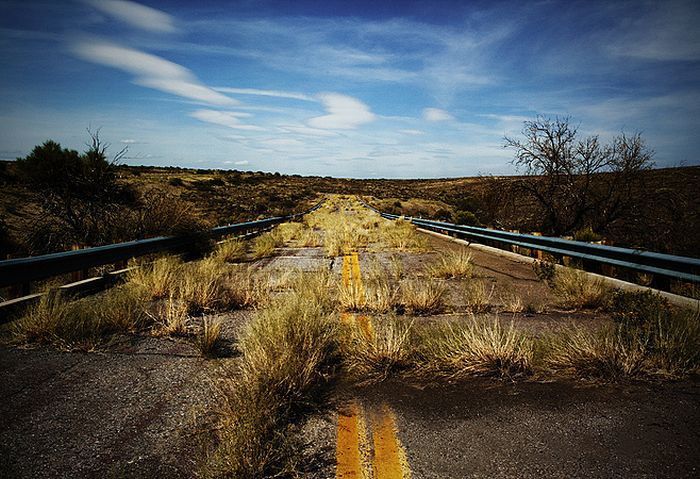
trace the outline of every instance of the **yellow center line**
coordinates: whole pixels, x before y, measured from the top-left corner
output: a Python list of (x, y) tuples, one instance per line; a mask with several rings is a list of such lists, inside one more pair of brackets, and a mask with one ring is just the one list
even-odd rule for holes
[(342, 273), (342, 282), (345, 287), (350, 287), (351, 283), (351, 272), (350, 259), (349, 261), (350, 255), (343, 256)]
[[(352, 402), (346, 411), (339, 411), (338, 416), (336, 461), (336, 479), (355, 478), (369, 478), (371, 474), (362, 459), (368, 455), (367, 436), (364, 426), (364, 418), (361, 408), (356, 402)], [(374, 479), (403, 479), (410, 478), (410, 471), (404, 450), (397, 436), (395, 415), (388, 405), (384, 404), (372, 417), (372, 430), (374, 449), (372, 469)], [(342, 280), (345, 287), (354, 289), (358, 295), (358, 303), (362, 304), (364, 294), (358, 252), (343, 256)], [(372, 340), (374, 333), (371, 320), (368, 316), (343, 313), (340, 320), (350, 323), (355, 320), (367, 340)]]
[(356, 320), (366, 339), (371, 340), (374, 334), (372, 325), (371, 320), (368, 316), (364, 315), (356, 315)]
[(364, 294), (361, 274), (359, 260), (359, 255), (357, 252), (353, 252), (350, 257), (351, 266), (352, 272), (353, 285), (356, 291), (358, 298), (358, 304), (362, 305), (364, 302)]
[(336, 478), (341, 479), (364, 479), (369, 477), (368, 468), (364, 466), (366, 461), (363, 452), (367, 450), (366, 435), (363, 418), (359, 406), (355, 401), (348, 405), (347, 411), (339, 411), (338, 416), (336, 461), (337, 459), (336, 472)]
[(379, 412), (378, 417), (373, 424), (374, 454), (374, 479), (405, 479), (410, 478), (410, 471), (404, 450), (397, 436), (397, 430), (395, 417), (393, 412), (388, 405), (383, 404)]

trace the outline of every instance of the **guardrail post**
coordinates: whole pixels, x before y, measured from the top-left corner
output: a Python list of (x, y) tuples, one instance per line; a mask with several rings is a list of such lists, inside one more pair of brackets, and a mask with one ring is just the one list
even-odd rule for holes
[[(8, 291), (9, 297), (8, 299), (13, 299), (29, 295), (31, 292), (31, 284), (27, 282), (28, 283), (15, 284), (8, 287)], [(15, 256), (11, 254), (7, 254), (5, 259), (14, 259)]]
[[(81, 281), (87, 278), (88, 274), (88, 270), (87, 269), (83, 269), (81, 270), (75, 271), (71, 273), (71, 278), (73, 283), (74, 282)], [(74, 244), (71, 249), (74, 251), (79, 250), (81, 249), (80, 245)]]
[[(540, 261), (543, 259), (543, 253), (541, 250), (537, 250), (533, 249), (532, 251), (531, 249), (531, 257), (532, 257)], [(542, 236), (542, 232), (532, 232), (531, 234), (534, 236)]]
[(666, 291), (670, 291), (671, 287), (671, 283), (670, 278), (662, 275), (653, 275), (651, 282), (651, 287), (655, 289)]

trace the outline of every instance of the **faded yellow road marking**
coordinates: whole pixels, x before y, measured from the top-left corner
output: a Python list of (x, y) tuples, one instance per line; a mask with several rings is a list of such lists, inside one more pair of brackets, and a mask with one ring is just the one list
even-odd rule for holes
[(374, 479), (405, 479), (410, 478), (410, 471), (404, 450), (397, 436), (397, 430), (395, 417), (393, 412), (388, 405), (383, 404), (373, 425), (374, 453)]
[(359, 255), (357, 252), (353, 252), (350, 257), (353, 285), (357, 293), (359, 299), (358, 303), (363, 305), (364, 301), (364, 294), (361, 274), (359, 260)]
[(350, 255), (343, 256), (342, 273), (342, 282), (345, 287), (350, 287), (351, 283), (351, 272), (350, 259), (349, 261)]
[(364, 315), (359, 315), (355, 318), (366, 339), (371, 340), (373, 336), (373, 329), (371, 321), (369, 317)]
[[(367, 453), (367, 437), (364, 427), (364, 417), (358, 404), (353, 402), (346, 411), (339, 411), (338, 420), (336, 461), (337, 459), (336, 479), (353, 478), (369, 478), (371, 473), (364, 466), (363, 458)], [(384, 403), (378, 412), (373, 415), (372, 428), (374, 450), (372, 469), (374, 479), (403, 479), (410, 478), (410, 471), (405, 453), (397, 436), (395, 417), (393, 411)], [(342, 279), (344, 287), (353, 288), (357, 291), (361, 305), (364, 296), (358, 252), (343, 256)], [(343, 313), (340, 319), (345, 322), (356, 321), (367, 340), (371, 340), (374, 334), (371, 320), (368, 316)]]
[(337, 459), (336, 472), (336, 478), (341, 479), (364, 479), (369, 477), (362, 452), (366, 450), (366, 433), (363, 419), (359, 405), (353, 402), (348, 405), (347, 411), (339, 411), (338, 416), (336, 461)]

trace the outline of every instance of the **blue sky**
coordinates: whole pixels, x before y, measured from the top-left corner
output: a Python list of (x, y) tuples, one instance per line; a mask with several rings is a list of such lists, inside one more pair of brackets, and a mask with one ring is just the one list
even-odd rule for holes
[(641, 132), (654, 151), (657, 167), (700, 164), (700, 4), (696, 2), (635, 2), (551, 1), (525, 2), (372, 1), (215, 2), (91, 0), (73, 1), (0, 1), (0, 158), (16, 158), (50, 137), (68, 147), (83, 149), (87, 127), (98, 128), (113, 152), (129, 146), (127, 163), (252, 170), (349, 177), (446, 177), (513, 173), (512, 152), (503, 148), (503, 135), (517, 135), (524, 121), (538, 116), (572, 115), (582, 132), (608, 139), (620, 132)]

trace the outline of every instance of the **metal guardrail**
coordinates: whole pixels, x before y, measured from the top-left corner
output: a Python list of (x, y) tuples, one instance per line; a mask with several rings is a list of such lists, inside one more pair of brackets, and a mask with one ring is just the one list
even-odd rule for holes
[[(479, 243), (498, 243), (540, 251), (557, 256), (565, 256), (589, 262), (624, 268), (640, 272), (692, 283), (700, 283), (700, 259), (634, 249), (595, 244), (559, 238), (516, 233), (493, 229), (455, 224), (412, 217), (404, 218), (423, 229), (450, 234)], [(402, 216), (384, 213), (360, 200), (367, 207), (378, 213), (384, 218), (394, 220)]]
[(268, 229), (278, 224), (298, 218), (319, 208), (322, 205), (322, 201), (309, 210), (301, 213), (217, 227), (207, 231), (185, 236), (159, 237), (64, 252), (0, 261), (0, 287), (27, 283), (93, 267), (116, 263), (133, 258), (161, 252), (182, 250), (202, 239), (215, 239), (234, 234), (241, 234)]

